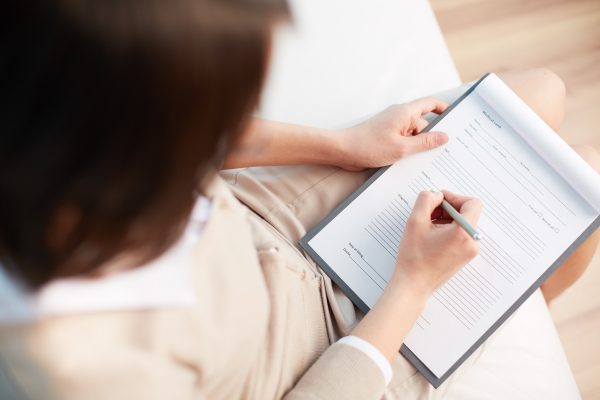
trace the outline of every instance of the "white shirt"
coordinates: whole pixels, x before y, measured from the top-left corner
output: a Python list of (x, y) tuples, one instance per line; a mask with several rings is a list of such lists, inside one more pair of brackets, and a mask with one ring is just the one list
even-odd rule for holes
[[(100, 278), (70, 278), (56, 279), (33, 294), (28, 293), (12, 280), (0, 265), (0, 326), (21, 323), (44, 317), (101, 311), (145, 309), (178, 306), (192, 306), (197, 300), (191, 285), (191, 267), (189, 253), (201, 236), (203, 228), (210, 216), (212, 204), (206, 197), (200, 197), (193, 210), (190, 221), (181, 239), (164, 254), (157, 259), (143, 266), (113, 274)], [(379, 367), (387, 385), (392, 377), (391, 365), (378, 349), (364, 340), (354, 336), (340, 338), (338, 342), (353, 347), (367, 355)]]

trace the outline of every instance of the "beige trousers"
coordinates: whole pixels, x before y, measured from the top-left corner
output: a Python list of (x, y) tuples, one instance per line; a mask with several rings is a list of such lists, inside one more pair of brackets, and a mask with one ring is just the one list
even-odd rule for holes
[[(400, 354), (393, 364), (394, 377), (387, 390), (386, 397), (393, 398), (498, 399), (510, 398), (515, 399), (570, 399), (579, 397), (577, 389), (548, 310), (538, 290), (515, 314), (438, 389), (434, 390), (416, 370)], [(290, 245), (297, 245), (298, 240), (365, 181), (375, 171), (349, 172), (336, 167), (315, 165), (260, 167), (224, 171), (222, 175), (239, 200), (263, 218), (288, 239)], [(360, 313), (340, 290), (329, 282), (330, 287), (328, 293), (331, 311), (339, 329), (338, 336), (347, 335), (360, 318)], [(466, 90), (468, 84), (435, 96), (451, 103)]]

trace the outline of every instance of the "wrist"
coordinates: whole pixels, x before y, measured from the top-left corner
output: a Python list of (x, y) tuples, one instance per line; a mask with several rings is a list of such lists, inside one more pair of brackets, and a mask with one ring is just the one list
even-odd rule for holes
[(423, 310), (431, 292), (422, 286), (413, 284), (411, 280), (398, 273), (392, 277), (382, 295), (372, 309), (354, 329), (352, 335), (359, 337), (367, 341), (380, 350), (388, 360), (393, 361), (405, 337)]
[(292, 144), (293, 152), (288, 158), (295, 164), (310, 164), (339, 165), (338, 161), (343, 153), (345, 153), (344, 144), (341, 135), (338, 135), (337, 131), (312, 127), (308, 127), (295, 125), (287, 125), (288, 129), (288, 137), (287, 144)]
[(419, 279), (418, 277), (407, 274), (405, 270), (399, 266), (398, 266), (387, 286), (393, 291), (397, 291), (409, 295), (417, 303), (421, 303), (424, 305), (431, 295), (433, 294), (434, 288), (423, 279)]
[(319, 150), (323, 159), (321, 163), (324, 164), (339, 166), (344, 166), (348, 164), (348, 156), (350, 152), (346, 132), (342, 130), (321, 130), (322, 139), (321, 141), (322, 145)]

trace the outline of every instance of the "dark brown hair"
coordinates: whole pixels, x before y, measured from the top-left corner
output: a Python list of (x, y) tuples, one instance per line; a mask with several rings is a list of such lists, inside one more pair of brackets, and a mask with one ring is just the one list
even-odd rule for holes
[(133, 256), (138, 264), (159, 255), (177, 239), (189, 216), (196, 197), (239, 134), (256, 104), (267, 65), (271, 26), (288, 12), (284, 0), (56, 0), (52, 1), (10, 0), (3, 4), (0, 28), (0, 95), (2, 99), (0, 112), (0, 257), (4, 268), (34, 289), (55, 277), (90, 273), (121, 255)]

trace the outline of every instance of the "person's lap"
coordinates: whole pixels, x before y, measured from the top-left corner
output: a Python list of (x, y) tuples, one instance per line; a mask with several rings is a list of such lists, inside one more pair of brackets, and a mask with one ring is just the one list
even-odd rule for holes
[[(538, 396), (546, 398), (573, 398), (578, 394), (548, 310), (541, 294), (538, 290), (460, 369), (443, 385), (435, 391), (400, 355), (393, 365), (395, 376), (387, 390), (392, 398), (406, 396), (410, 398), (461, 398), (534, 398)], [(327, 166), (295, 166), (291, 167), (266, 167), (229, 171), (224, 174), (239, 198), (294, 243), (369, 177), (371, 172), (354, 173)]]
[[(541, 294), (538, 290), (487, 342), (462, 365), (443, 386), (435, 390), (399, 355), (394, 365), (394, 378), (388, 388), (388, 395), (392, 398), (471, 398), (577, 398), (577, 390), (548, 310)], [(303, 165), (279, 167), (259, 167), (225, 171), (221, 173), (239, 199), (263, 218), (287, 238), (291, 245), (295, 245), (299, 239), (364, 182), (375, 171), (349, 172), (333, 166)], [(466, 85), (453, 90), (438, 94), (437, 97), (450, 102), (466, 90)], [(357, 316), (348, 308), (349, 300), (341, 298), (338, 290), (336, 299), (346, 304), (346, 318), (351, 326)]]

